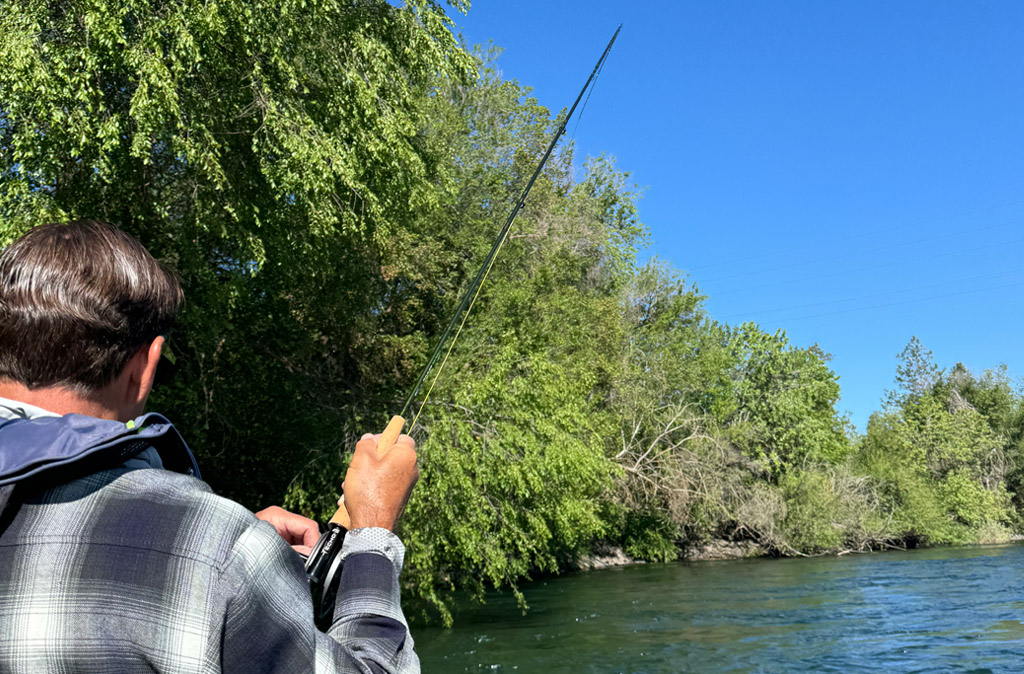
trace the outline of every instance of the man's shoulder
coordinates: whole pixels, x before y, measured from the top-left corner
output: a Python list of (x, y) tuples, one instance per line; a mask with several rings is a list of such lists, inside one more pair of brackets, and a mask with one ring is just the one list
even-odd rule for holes
[(15, 526), (20, 532), (8, 532), (23, 539), (40, 542), (62, 540), (66, 542), (138, 550), (187, 558), (217, 567), (223, 566), (238, 538), (256, 522), (255, 516), (242, 505), (213, 493), (207, 484), (195, 478), (165, 470), (153, 469), (127, 470), (114, 469), (100, 472), (43, 491), (29, 497)]

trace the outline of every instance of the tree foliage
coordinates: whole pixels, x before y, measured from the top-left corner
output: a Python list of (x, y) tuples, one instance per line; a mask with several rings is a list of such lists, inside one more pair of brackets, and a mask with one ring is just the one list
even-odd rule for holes
[(463, 79), (471, 62), (452, 36), (442, 5), (422, 0), (396, 7), (386, 2), (342, 2), (335, 0), (219, 0), (206, 2), (19, 0), (0, 6), (0, 109), (3, 119), (0, 147), (0, 239), (8, 241), (35, 223), (79, 217), (102, 217), (131, 232), (181, 275), (189, 300), (180, 326), (169, 340), (182, 380), (155, 401), (183, 424), (205, 462), (208, 478), (250, 504), (278, 497), (308, 443), (335, 444), (339, 434), (309, 432), (310, 427), (344, 427), (339, 409), (361, 396), (389, 396), (409, 377), (409, 344), (419, 346), (417, 317), (382, 313), (387, 293), (402, 283), (385, 266), (392, 235), (408, 221), (410, 210), (433, 209), (448, 182), (449, 167), (425, 136), (430, 94), (438, 78)]
[[(893, 534), (921, 542), (945, 543), (977, 540), (979, 532), (1007, 526), (1013, 520), (1007, 478), (1010, 467), (1006, 437), (999, 432), (1009, 430), (1014, 408), (1019, 407), (1005, 380), (989, 372), (978, 381), (960, 363), (947, 375), (936, 367), (917, 339), (913, 338), (901, 355), (897, 375), (898, 393), (889, 395), (889, 411), (872, 416), (859, 456), (865, 471), (876, 479), (884, 495), (883, 504), (893, 515)], [(970, 402), (976, 399), (984, 412)]]

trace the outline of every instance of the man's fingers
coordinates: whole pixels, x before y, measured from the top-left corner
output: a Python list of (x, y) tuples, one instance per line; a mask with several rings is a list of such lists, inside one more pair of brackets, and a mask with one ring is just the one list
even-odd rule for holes
[(372, 457), (376, 458), (377, 441), (377, 437), (371, 434), (366, 434), (357, 442), (352, 461), (354, 462), (363, 461)]
[(314, 526), (305, 530), (303, 534), (302, 545), (310, 548), (316, 544), (320, 536), (320, 532), (319, 523), (313, 522)]
[[(381, 434), (364, 434), (356, 445), (356, 449), (353, 455), (353, 461), (363, 458), (383, 458), (378, 456), (378, 442)], [(401, 446), (414, 451), (415, 445), (415, 441), (408, 435), (403, 434), (398, 437), (395, 442), (389, 450)]]
[(273, 506), (256, 513), (256, 517), (271, 524), (285, 542), (293, 546), (298, 545), (308, 546), (316, 543), (319, 537), (319, 525), (313, 520), (285, 510), (277, 506)]
[(290, 543), (297, 544), (310, 544), (310, 539), (314, 545), (319, 536), (319, 525), (313, 520), (292, 514), (292, 517), (285, 520), (284, 524), (291, 538)]

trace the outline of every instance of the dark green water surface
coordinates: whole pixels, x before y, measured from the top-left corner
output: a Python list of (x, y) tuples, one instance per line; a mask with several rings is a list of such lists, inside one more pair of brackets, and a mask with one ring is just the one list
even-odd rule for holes
[(511, 596), (492, 593), (484, 606), (468, 605), (456, 614), (456, 626), (451, 630), (421, 628), (413, 631), (424, 672), (593, 672), (598, 673), (687, 672), (712, 674), (734, 672), (1024, 672), (1024, 545), (949, 548), (810, 559), (763, 559), (631, 566), (553, 578), (523, 587), (530, 609), (524, 617)]

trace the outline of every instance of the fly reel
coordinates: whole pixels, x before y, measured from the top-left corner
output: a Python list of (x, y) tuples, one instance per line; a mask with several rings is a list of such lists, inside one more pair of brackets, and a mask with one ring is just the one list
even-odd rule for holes
[(341, 551), (347, 529), (339, 524), (332, 522), (327, 525), (327, 529), (321, 536), (305, 560), (305, 569), (309, 579), (313, 603), (315, 623), (322, 630), (329, 628), (332, 623), (342, 566)]

